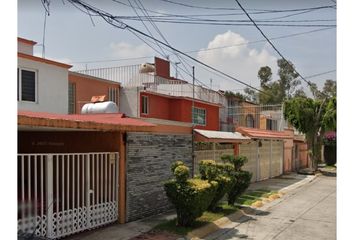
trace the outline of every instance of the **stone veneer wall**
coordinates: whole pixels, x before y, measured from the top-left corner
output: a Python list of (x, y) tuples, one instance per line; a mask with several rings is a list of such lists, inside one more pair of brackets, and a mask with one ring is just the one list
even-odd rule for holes
[(150, 216), (165, 212), (174, 208), (167, 198), (163, 186), (163, 182), (169, 179), (172, 175), (170, 171), (170, 167), (171, 163), (178, 160), (182, 160), (191, 170), (192, 162), (192, 135), (173, 135), (145, 133), (127, 133), (126, 154), (126, 172), (127, 170), (126, 183), (127, 221), (131, 221)]

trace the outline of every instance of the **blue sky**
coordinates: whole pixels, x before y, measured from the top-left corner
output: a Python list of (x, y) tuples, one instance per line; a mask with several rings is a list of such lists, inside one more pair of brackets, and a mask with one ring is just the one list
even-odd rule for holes
[[(65, 0), (63, 1), (50, 1), (50, 14), (47, 18), (45, 41), (45, 57), (69, 63), (74, 65), (73, 70), (85, 68), (106, 67), (136, 64), (153, 61), (153, 57), (128, 61), (123, 59), (150, 56), (162, 56), (150, 48), (138, 38), (126, 30), (114, 28), (98, 17), (90, 17), (76, 8)], [(193, 51), (192, 56), (225, 72), (253, 86), (258, 87), (257, 71), (259, 67), (267, 65), (273, 69), (273, 80), (277, 79), (276, 61), (279, 57), (267, 42), (247, 43), (264, 39), (254, 26), (227, 26), (156, 23), (159, 29), (172, 46), (182, 51)], [(294, 63), (298, 71), (304, 76), (308, 76), (336, 69), (336, 28), (333, 28), (282, 39), (273, 40), (274, 44), (286, 58)], [(186, 1), (170, 0), (179, 3), (210, 8), (229, 8), (225, 10), (205, 9), (178, 5), (164, 0), (147, 0), (141, 2), (147, 10), (155, 11), (161, 13), (192, 15), (208, 15), (210, 16), (194, 16), (199, 18), (235, 20), (247, 20), (235, 1), (231, 0), (224, 1), (200, 0)], [(40, 0), (18, 0), (18, 36), (26, 38), (42, 43), (44, 18), (44, 9)], [(256, 14), (250, 14), (254, 20), (264, 20), (283, 17), (277, 20), (288, 21), (313, 20), (326, 20), (314, 23), (293, 22), (288, 24), (336, 24), (336, 15), (336, 8), (325, 8), (289, 17), (284, 17), (295, 12)], [(277, 10), (298, 9), (334, 5), (333, 1), (329, 0), (293, 1), (289, 0), (247, 1), (243, 0), (239, 2), (251, 13), (256, 9), (267, 10)], [(196, 66), (196, 77), (209, 87), (211, 78), (213, 89), (236, 90), (242, 91), (244, 86), (231, 80), (218, 76), (207, 71), (197, 64), (192, 62), (188, 64)], [(129, 6), (109, 0), (98, 1), (86, 0), (87, 2), (116, 16), (137, 16), (129, 5), (129, 0), (119, 0)], [(269, 38), (323, 29), (325, 27), (273, 27), (259, 26)], [(321, 87), (326, 79), (336, 80), (336, 72), (309, 79)], [(145, 32), (148, 32), (140, 21), (123, 20), (128, 24)], [(149, 23), (145, 23), (156, 38), (162, 39)], [(179, 75), (190, 81), (189, 76), (181, 70), (183, 66), (179, 64)], [(35, 55), (42, 56), (42, 47), (38, 45), (35, 49)], [(214, 17), (210, 15), (230, 13), (238, 15)], [(179, 61), (174, 54), (168, 53), (172, 62)], [(130, 0), (131, 4), (135, 6), (140, 3), (138, 0)], [(190, 67), (186, 64), (184, 71), (191, 72)], [(202, 51), (209, 48), (220, 48), (216, 50)], [(119, 61), (96, 62), (115, 59)], [(224, 48), (219, 47), (234, 45), (238, 46)], [(138, 8), (137, 13), (142, 17), (142, 13)], [(150, 11), (150, 15), (159, 15)], [(174, 67), (171, 74), (175, 74)]]

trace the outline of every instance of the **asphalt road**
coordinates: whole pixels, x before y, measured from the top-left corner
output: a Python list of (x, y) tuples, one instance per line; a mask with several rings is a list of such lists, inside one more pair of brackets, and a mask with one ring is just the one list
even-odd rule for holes
[(273, 203), (271, 207), (254, 215), (248, 215), (241, 218), (239, 223), (231, 223), (203, 239), (209, 240), (215, 239), (222, 240), (246, 239), (259, 240), (267, 240), (271, 239), (282, 240), (332, 240), (336, 239), (336, 177), (319, 176), (314, 181), (288, 193), (278, 201)]

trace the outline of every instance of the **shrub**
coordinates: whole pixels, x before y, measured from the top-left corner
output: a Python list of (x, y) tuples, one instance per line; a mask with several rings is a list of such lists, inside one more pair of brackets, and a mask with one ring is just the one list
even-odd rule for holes
[(224, 196), (224, 195), (230, 191), (233, 186), (234, 183), (230, 177), (221, 175), (218, 175), (215, 180), (218, 184), (217, 189), (215, 195), (210, 204), (208, 208), (209, 210), (214, 211), (216, 210), (218, 203)]
[(176, 167), (174, 171), (174, 175), (176, 179), (177, 182), (186, 182), (189, 176), (189, 169), (188, 167), (183, 165), (180, 165)]
[(208, 209), (212, 211), (215, 211), (218, 203), (231, 188), (233, 186), (233, 182), (232, 179), (225, 174), (224, 168), (227, 169), (227, 166), (222, 166), (225, 164), (218, 164), (213, 160), (202, 160), (199, 165), (199, 170), (201, 177), (201, 179), (211, 181), (215, 181), (218, 183), (218, 187), (214, 197), (209, 206)]
[(170, 168), (172, 173), (174, 174), (175, 168), (179, 166), (183, 165), (185, 164), (181, 161), (177, 161), (173, 163), (172, 163)]
[[(223, 155), (221, 159), (225, 162), (229, 162), (231, 164), (221, 167), (223, 172), (224, 172), (232, 179), (233, 183), (233, 184), (228, 193), (228, 203), (229, 205), (233, 205), (238, 197), (242, 195), (246, 190), (249, 187), (252, 176), (252, 173), (245, 171), (241, 170), (244, 164), (248, 161), (247, 157), (239, 155), (240, 156), (227, 155)], [(232, 164), (231, 166), (229, 165)]]
[(201, 160), (199, 164), (199, 170), (201, 178), (201, 179), (206, 180), (210, 180), (210, 181), (215, 179), (217, 175), (217, 171), (216, 162), (213, 160)]
[(228, 162), (233, 165), (236, 171), (240, 171), (243, 165), (248, 161), (247, 157), (241, 155), (234, 157), (236, 156), (230, 155), (224, 155), (221, 157), (224, 162)]
[(214, 181), (209, 182), (205, 180), (197, 179), (189, 179), (184, 182), (179, 182), (175, 180), (171, 180), (165, 183), (164, 186), (167, 196), (176, 208), (177, 216), (177, 224), (180, 226), (190, 226), (196, 218), (200, 217), (203, 213), (209, 206), (214, 197), (215, 193), (217, 189), (218, 183)]
[(235, 182), (228, 194), (228, 203), (229, 205), (233, 205), (238, 197), (240, 197), (246, 190), (249, 187), (252, 176), (252, 173), (245, 171), (240, 170), (235, 172), (234, 173), (232, 177), (233, 177)]

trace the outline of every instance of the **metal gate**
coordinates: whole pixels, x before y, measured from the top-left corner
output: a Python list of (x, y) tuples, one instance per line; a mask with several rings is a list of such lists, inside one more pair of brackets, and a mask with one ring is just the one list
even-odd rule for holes
[(248, 144), (240, 144), (239, 154), (247, 157), (248, 161), (243, 168), (243, 169), (247, 171), (252, 172), (252, 182), (264, 180), (270, 178), (281, 175), (284, 172), (282, 171), (283, 165), (283, 141), (271, 140), (260, 140), (256, 141), (254, 141)]
[(51, 238), (58, 238), (113, 222), (118, 219), (118, 153), (104, 152), (98, 153), (81, 153), (59, 154), (18, 154), (18, 229), (19, 233), (26, 233)]

